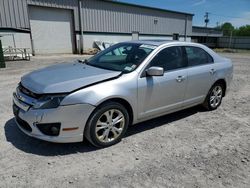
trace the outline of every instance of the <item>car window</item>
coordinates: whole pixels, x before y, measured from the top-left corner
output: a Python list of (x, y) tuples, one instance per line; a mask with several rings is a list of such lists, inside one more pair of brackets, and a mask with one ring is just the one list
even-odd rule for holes
[(164, 49), (157, 54), (152, 61), (150, 65), (151, 66), (156, 66), (164, 68), (164, 71), (167, 71), (182, 68), (187, 66), (187, 63), (184, 58), (181, 47), (175, 46), (177, 47), (169, 47)]
[(196, 47), (185, 47), (186, 52), (188, 60), (188, 65), (191, 66), (203, 65), (206, 64), (213, 63), (213, 58), (204, 50), (200, 48)]
[(95, 66), (100, 68), (112, 70), (117, 71), (121, 71), (125, 73), (127, 72), (131, 72), (137, 68), (143, 61), (157, 46), (151, 45), (142, 44), (130, 43), (122, 43), (111, 46), (110, 48), (109, 48), (101, 52), (92, 58), (89, 59), (89, 65)]
[(119, 47), (121, 48), (116, 48), (113, 50), (105, 54), (99, 58), (99, 63), (104, 63), (121, 61), (125, 61), (127, 57), (127, 55), (128, 54), (124, 53), (127, 49), (124, 47)]

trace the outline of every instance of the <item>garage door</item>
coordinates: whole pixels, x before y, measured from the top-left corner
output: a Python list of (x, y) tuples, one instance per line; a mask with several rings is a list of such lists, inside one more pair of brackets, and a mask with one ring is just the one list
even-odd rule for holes
[(30, 18), (30, 23), (33, 42), (34, 48), (36, 54), (60, 53), (73, 53), (73, 49), (72, 24), (72, 12), (69, 10), (53, 8), (49, 8), (41, 7), (29, 6)]

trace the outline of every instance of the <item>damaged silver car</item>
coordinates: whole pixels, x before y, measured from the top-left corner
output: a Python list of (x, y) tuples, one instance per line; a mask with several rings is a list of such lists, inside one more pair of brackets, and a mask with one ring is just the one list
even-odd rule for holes
[(134, 124), (160, 116), (201, 104), (209, 110), (214, 110), (219, 107), (232, 79), (233, 71), (231, 60), (224, 58), (205, 46), (196, 43), (165, 41), (130, 41), (116, 44), (87, 60), (81, 60), (73, 62), (59, 64), (35, 71), (23, 76), (13, 95), (13, 110), (18, 127), (25, 133), (30, 136), (47, 141), (63, 143), (70, 142), (79, 142), (86, 138), (94, 145), (98, 147), (107, 147), (120, 141), (124, 135), (129, 125)]

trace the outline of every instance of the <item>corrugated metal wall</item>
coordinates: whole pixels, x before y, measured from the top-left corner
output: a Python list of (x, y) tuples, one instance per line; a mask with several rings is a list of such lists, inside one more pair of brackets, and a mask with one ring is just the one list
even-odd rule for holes
[[(158, 34), (171, 35), (174, 33), (178, 33), (183, 36), (185, 32), (185, 23), (186, 15), (172, 12), (161, 11), (133, 6), (118, 4), (110, 2), (97, 0), (83, 0), (83, 13), (84, 31), (93, 32), (106, 32), (129, 33), (136, 31), (142, 34)], [(68, 9), (72, 9), (74, 12), (74, 22), (75, 30), (79, 32), (79, 21), (78, 0), (0, 0), (0, 27), (4, 27), (22, 29), (29, 29), (30, 27), (28, 16), (28, 5), (33, 5)], [(192, 29), (192, 15), (188, 15), (187, 30), (187, 35), (191, 35)]]
[[(95, 0), (85, 0), (83, 4), (84, 31), (91, 31), (112, 32), (131, 33), (132, 31), (136, 31), (143, 34), (167, 34), (171, 35), (174, 33), (178, 33), (181, 35), (185, 35), (185, 23), (186, 15), (171, 12), (161, 11), (144, 8), (133, 6), (112, 3), (112, 2), (103, 1)], [(188, 14), (187, 30), (187, 34), (191, 36), (192, 28), (192, 16)]]
[(57, 8), (70, 9), (74, 11), (75, 30), (79, 30), (79, 23), (78, 4), (78, 0), (0, 0), (0, 27), (6, 28), (23, 29), (30, 29), (29, 17), (28, 8), (29, 5), (41, 6), (52, 7)]
[(29, 28), (29, 22), (28, 17), (27, 4), (26, 0), (0, 0), (0, 27), (10, 28), (27, 29)]

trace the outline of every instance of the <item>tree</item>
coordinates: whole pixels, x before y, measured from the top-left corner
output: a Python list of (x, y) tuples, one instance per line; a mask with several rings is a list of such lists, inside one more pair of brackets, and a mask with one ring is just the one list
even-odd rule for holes
[(222, 27), (220, 27), (223, 32), (223, 35), (226, 36), (230, 36), (232, 31), (233, 33), (235, 30), (234, 26), (230, 23), (228, 22), (225, 23), (220, 26)]
[(240, 36), (250, 36), (250, 25), (247, 25), (243, 26), (239, 27), (241, 28), (236, 29), (235, 35)]
[(214, 27), (217, 29), (219, 29), (223, 31), (223, 35), (225, 36), (229, 36), (231, 35), (231, 31), (233, 36), (250, 36), (250, 25), (240, 26), (242, 27), (236, 28), (231, 24), (232, 23), (227, 22), (225, 23), (220, 26)]

